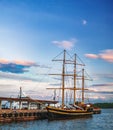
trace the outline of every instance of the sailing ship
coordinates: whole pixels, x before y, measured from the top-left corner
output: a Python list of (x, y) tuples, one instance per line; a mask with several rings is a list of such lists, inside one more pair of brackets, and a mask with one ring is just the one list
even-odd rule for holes
[[(56, 59), (52, 61), (62, 61), (62, 73), (60, 74), (51, 74), (54, 75), (61, 75), (62, 79), (62, 83), (61, 88), (48, 88), (51, 89), (61, 89), (62, 91), (62, 102), (61, 100), (62, 104), (59, 106), (47, 106), (46, 108), (48, 112), (48, 119), (52, 120), (57, 119), (69, 119), (83, 117), (91, 117), (93, 113), (93, 108), (88, 105), (83, 105), (84, 99), (84, 89), (85, 91), (84, 84), (84, 79), (85, 81), (84, 74), (84, 69), (82, 69), (82, 77), (77, 76), (76, 65), (83, 65), (84, 67), (84, 64), (78, 64), (76, 58), (76, 54), (75, 54), (73, 59), (71, 58), (70, 60), (65, 58), (67, 58), (66, 55), (67, 57), (67, 52), (65, 49), (63, 52), (63, 59)], [(66, 88), (68, 90), (73, 90), (73, 98), (74, 100), (72, 104), (70, 104), (66, 105), (65, 102), (65, 92)], [(76, 90), (82, 90), (82, 101), (81, 105), (79, 104), (78, 106), (76, 103)], [(70, 77), (69, 76), (73, 77), (73, 87), (66, 87), (65, 81), (66, 77)], [(72, 74), (68, 73), (66, 73), (66, 65), (69, 64), (74, 66), (73, 68), (73, 72)], [(76, 82), (77, 78), (80, 79), (81, 77), (82, 81), (82, 88), (77, 88), (76, 86)]]

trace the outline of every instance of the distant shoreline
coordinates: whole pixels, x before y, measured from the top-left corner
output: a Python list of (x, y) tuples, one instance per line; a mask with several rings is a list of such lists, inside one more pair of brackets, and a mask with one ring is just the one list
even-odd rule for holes
[(110, 109), (108, 108), (113, 108), (113, 103), (94, 103), (93, 105), (96, 107), (102, 108), (105, 109), (103, 108), (108, 109), (106, 108)]

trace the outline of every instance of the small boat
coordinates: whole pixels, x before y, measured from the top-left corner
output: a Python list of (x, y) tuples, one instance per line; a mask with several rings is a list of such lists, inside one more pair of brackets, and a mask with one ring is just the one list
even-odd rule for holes
[(101, 108), (98, 108), (94, 107), (93, 110), (93, 114), (100, 114), (101, 112)]
[[(77, 64), (76, 61), (76, 55), (75, 53), (73, 60), (71, 57), (71, 60), (67, 59), (66, 60), (67, 52), (65, 49), (62, 53), (63, 55), (63, 59), (57, 60), (59, 59), (53, 60), (56, 61), (62, 61), (62, 73), (60, 74), (52, 74), (55, 75), (61, 75), (62, 79), (62, 87), (60, 88), (48, 88), (51, 89), (61, 89), (62, 91), (62, 99), (61, 103), (63, 103), (59, 106), (47, 106), (46, 108), (48, 112), (48, 119), (52, 120), (61, 119), (69, 119), (85, 117), (91, 117), (93, 113), (92, 107), (91, 107), (88, 105), (87, 104), (84, 108), (79, 106), (75, 104), (76, 102), (76, 90), (82, 90), (82, 102), (84, 99), (84, 89), (85, 91), (84, 86), (84, 75), (81, 77), (82, 81), (82, 88), (78, 88), (76, 87), (76, 83), (77, 77), (79, 78), (81, 78), (77, 76), (76, 69), (76, 65), (80, 65), (82, 64)], [(73, 104), (65, 105), (65, 91), (66, 89), (73, 90), (74, 95), (73, 98), (74, 99)], [(73, 87), (69, 88), (71, 87), (66, 87), (65, 78), (66, 77), (68, 76), (71, 76), (73, 80)], [(72, 63), (73, 67), (74, 65), (73, 72), (72, 74), (68, 73), (66, 73), (66, 66), (67, 64), (71, 65)], [(84, 69), (82, 69), (82, 72), (84, 72)]]

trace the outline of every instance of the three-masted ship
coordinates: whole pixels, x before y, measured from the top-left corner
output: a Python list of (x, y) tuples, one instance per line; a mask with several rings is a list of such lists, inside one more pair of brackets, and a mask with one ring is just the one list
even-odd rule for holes
[[(82, 69), (82, 74), (83, 74), (81, 78), (82, 80), (82, 88), (77, 88), (76, 85), (77, 76), (76, 69), (77, 62), (76, 61), (76, 53), (74, 56), (73, 60), (66, 59), (67, 57), (66, 58), (67, 54), (66, 56), (67, 53), (65, 49), (63, 52), (63, 59), (55, 60), (53, 61), (61, 61), (62, 63), (62, 73), (60, 74), (52, 74), (55, 75), (61, 75), (62, 77), (62, 83), (61, 88), (58, 88), (62, 90), (62, 99), (61, 104), (62, 102), (61, 106), (58, 107), (54, 106), (48, 106), (46, 107), (48, 112), (48, 119), (52, 120), (57, 119), (69, 119), (83, 117), (91, 117), (93, 113), (92, 110), (93, 109), (89, 106), (82, 105), (80, 106), (76, 104), (76, 90), (82, 90), (82, 102), (84, 102), (84, 89), (85, 91), (84, 84), (84, 69)], [(73, 100), (74, 100), (72, 104), (66, 105), (65, 104), (65, 92), (66, 88), (68, 91), (68, 89), (73, 90)], [(66, 87), (65, 82), (65, 78), (66, 76), (70, 76), (73, 77), (73, 87)], [(68, 73), (66, 73), (66, 65), (68, 64), (72, 64), (73, 66), (73, 72), (72, 74)], [(49, 89), (53, 89), (55, 88), (51, 88)], [(77, 64), (80, 65), (82, 64)]]

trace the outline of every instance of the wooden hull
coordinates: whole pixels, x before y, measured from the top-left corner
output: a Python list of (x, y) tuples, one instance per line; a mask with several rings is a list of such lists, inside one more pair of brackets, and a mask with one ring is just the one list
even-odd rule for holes
[(74, 110), (70, 109), (72, 110), (67, 110), (60, 108), (51, 107), (47, 107), (48, 113), (48, 119), (50, 120), (65, 119), (72, 119), (76, 118), (91, 117), (93, 113), (94, 112), (89, 112), (86, 110), (76, 110), (72, 109)]

